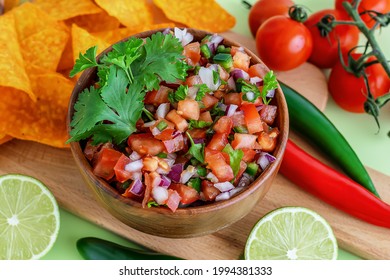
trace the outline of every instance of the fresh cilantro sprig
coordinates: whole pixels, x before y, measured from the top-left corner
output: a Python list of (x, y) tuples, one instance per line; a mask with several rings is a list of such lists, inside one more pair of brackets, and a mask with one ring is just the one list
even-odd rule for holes
[(171, 104), (173, 104), (179, 101), (183, 100), (187, 97), (188, 93), (188, 86), (186, 85), (180, 85), (177, 89), (176, 91), (169, 92), (168, 96), (168, 100), (169, 100)]
[(222, 152), (226, 152), (229, 156), (230, 161), (230, 165), (233, 171), (234, 177), (236, 177), (239, 171), (240, 167), (240, 163), (244, 155), (243, 151), (240, 149), (234, 150), (230, 144), (227, 144), (222, 151)]
[(205, 121), (199, 120), (189, 120), (189, 129), (198, 128), (204, 128), (209, 127), (214, 123)]
[(277, 79), (273, 71), (272, 70), (268, 72), (267, 72), (263, 79), (263, 87), (261, 93), (261, 95), (263, 99), (264, 104), (268, 104), (270, 101), (270, 99), (266, 100), (267, 93), (272, 90), (277, 89), (278, 85)]
[(136, 123), (145, 107), (143, 101), (145, 93), (153, 89), (158, 89), (161, 81), (173, 82), (186, 79), (188, 66), (185, 62), (182, 54), (183, 48), (179, 40), (170, 34), (164, 35), (160, 32), (146, 39), (144, 44), (142, 39), (132, 38), (127, 41), (114, 45), (112, 51), (107, 54), (98, 62), (96, 58), (96, 47), (90, 48), (76, 60), (76, 64), (71, 72), (73, 76), (86, 69), (97, 66), (99, 88), (91, 87), (86, 89), (80, 94), (74, 107), (75, 111), (71, 124), (70, 138), (68, 142), (77, 141), (91, 137), (93, 144), (109, 142), (119, 144), (136, 130)]
[[(266, 98), (269, 91), (276, 89), (278, 87), (278, 83), (275, 75), (273, 71), (272, 70), (268, 72), (267, 72), (263, 79), (263, 86), (261, 92), (257, 86), (248, 82), (241, 78), (237, 79), (237, 84), (239, 85), (240, 89), (243, 94), (243, 98), (245, 101), (254, 102), (257, 98), (261, 96), (264, 104), (268, 104), (271, 100)], [(248, 92), (252, 92), (253, 94), (253, 98), (249, 99), (247, 94)]]
[(199, 162), (204, 163), (204, 151), (205, 145), (206, 144), (202, 143), (195, 144), (192, 138), (188, 132), (186, 132), (187, 135), (191, 143), (191, 146), (189, 150), (188, 149), (188, 154), (192, 155), (195, 159), (196, 158)]

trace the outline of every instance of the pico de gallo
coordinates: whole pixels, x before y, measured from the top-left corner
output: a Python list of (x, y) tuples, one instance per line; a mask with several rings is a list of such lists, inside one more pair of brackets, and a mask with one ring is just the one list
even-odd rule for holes
[(185, 79), (172, 82), (161, 80), (157, 89), (146, 92), (143, 100), (144, 106), (142, 113), (136, 124), (136, 130), (123, 143), (95, 143), (90, 139), (86, 141), (83, 150), (91, 165), (94, 174), (105, 180), (124, 197), (141, 202), (143, 207), (162, 206), (167, 207), (174, 212), (181, 207), (195, 206), (228, 199), (243, 190), (257, 178), (275, 159), (272, 154), (277, 144), (279, 129), (274, 123), (277, 113), (277, 106), (270, 104), (277, 87), (276, 77), (261, 64), (251, 65), (251, 58), (242, 47), (225, 45), (222, 37), (217, 34), (209, 35), (198, 41), (185, 29), (176, 29), (163, 32), (176, 38), (182, 44), (182, 58), (187, 66)]

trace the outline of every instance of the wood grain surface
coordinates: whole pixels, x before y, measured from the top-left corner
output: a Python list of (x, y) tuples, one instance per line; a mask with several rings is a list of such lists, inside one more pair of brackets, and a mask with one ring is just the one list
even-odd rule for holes
[[(13, 173), (20, 173), (33, 176), (44, 182), (53, 192), (61, 207), (83, 218), (103, 227), (128, 239), (134, 241), (161, 252), (188, 259), (237, 259), (242, 254), (248, 234), (255, 223), (266, 213), (279, 207), (286, 206), (302, 206), (307, 207), (321, 214), (330, 224), (334, 230), (340, 247), (367, 259), (390, 259), (390, 230), (372, 225), (356, 219), (328, 205), (297, 187), (279, 174), (264, 198), (249, 215), (236, 223), (216, 233), (201, 237), (185, 239), (171, 239), (153, 236), (139, 232), (123, 224), (111, 216), (106, 210), (99, 206), (80, 176), (69, 149), (59, 149), (31, 142), (15, 139), (0, 146), (0, 174)], [(302, 93), (321, 109), (325, 108), (327, 98), (326, 81), (322, 72), (310, 64), (306, 64), (294, 70), (278, 74), (279, 78)], [(368, 169), (383, 200), (390, 202), (390, 178), (376, 171)], [(322, 156), (292, 133), (291, 138), (316, 157)], [(246, 40), (241, 40), (249, 49), (253, 40)], [(233, 36), (235, 40), (242, 39), (238, 35), (231, 33), (227, 36)]]

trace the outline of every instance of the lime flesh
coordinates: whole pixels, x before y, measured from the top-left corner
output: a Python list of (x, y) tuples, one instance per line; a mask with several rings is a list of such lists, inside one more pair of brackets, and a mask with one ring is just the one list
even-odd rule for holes
[(337, 241), (331, 228), (325, 219), (313, 211), (302, 207), (284, 207), (275, 210), (269, 213), (259, 220), (252, 230), (247, 240), (245, 248), (245, 259), (250, 260), (330, 260), (337, 259), (338, 248)]
[(59, 209), (55, 198), (45, 185), (36, 179), (28, 176), (16, 174), (0, 175), (0, 259), (16, 260), (35, 259), (39, 259), (49, 251), (53, 245), (58, 235), (60, 221), (59, 218)]

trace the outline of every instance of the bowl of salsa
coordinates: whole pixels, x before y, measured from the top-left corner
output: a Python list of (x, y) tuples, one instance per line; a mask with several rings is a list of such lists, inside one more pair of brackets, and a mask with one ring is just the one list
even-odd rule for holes
[(71, 74), (83, 71), (72, 93), (67, 120), (70, 146), (74, 159), (87, 185), (101, 204), (115, 217), (132, 228), (153, 235), (175, 238), (193, 237), (212, 233), (230, 225), (247, 215), (263, 198), (271, 186), (280, 166), (288, 136), (288, 115), (286, 102), (274, 73), (252, 52), (239, 44), (219, 35), (200, 30), (174, 28), (148, 31), (123, 39), (96, 56), (96, 48), (92, 47), (79, 57)]

